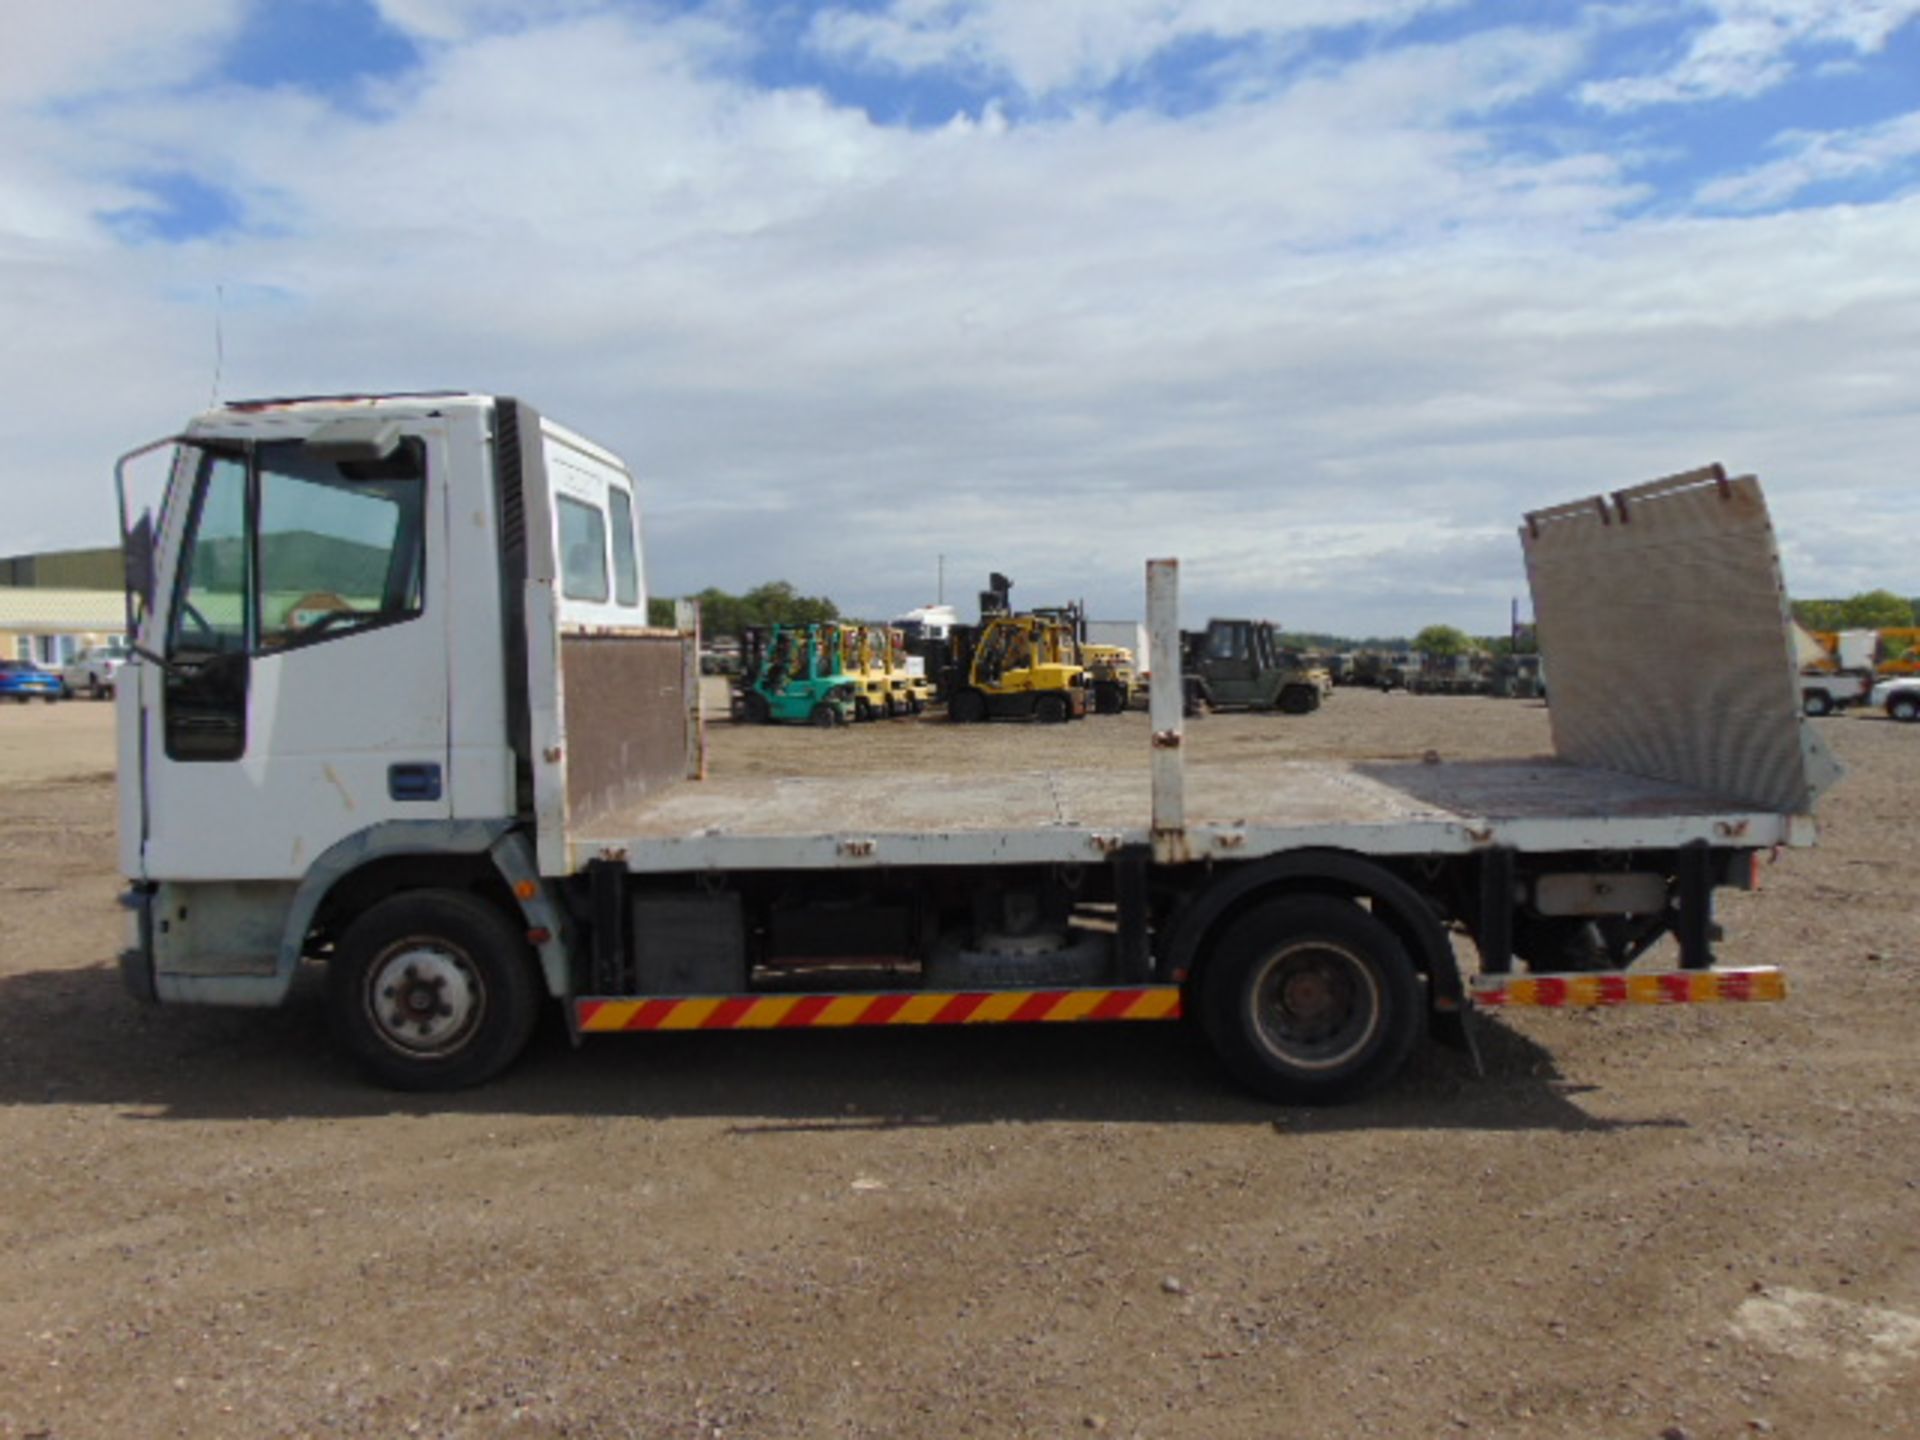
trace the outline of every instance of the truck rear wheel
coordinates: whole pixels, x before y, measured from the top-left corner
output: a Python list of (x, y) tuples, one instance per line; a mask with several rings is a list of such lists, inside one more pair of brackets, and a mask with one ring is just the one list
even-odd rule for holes
[(815, 705), (809, 715), (809, 722), (814, 728), (833, 729), (841, 723), (841, 713), (825, 701)]
[(1886, 711), (1892, 720), (1909, 723), (1920, 720), (1920, 697), (1902, 694), (1894, 696), (1887, 702)]
[(328, 1007), (336, 1036), (370, 1077), (390, 1088), (415, 1091), (450, 1090), (479, 1084), (506, 1069), (523, 1051), (536, 1023), (539, 992), (530, 951), (523, 937), (497, 908), (465, 892), (435, 889), (406, 892), (376, 903), (348, 927), (327, 970)]
[(1199, 976), (1199, 1017), (1210, 1043), (1229, 1072), (1247, 1088), (1267, 1098), (1288, 1103), (1328, 1103), (1348, 1099), (1392, 1077), (1406, 1060), (1420, 1028), (1421, 989), (1415, 969), (1400, 941), (1380, 920), (1347, 900), (1321, 895), (1296, 895), (1261, 903), (1233, 923), (1216, 943)]
[(1035, 703), (1035, 714), (1037, 719), (1044, 723), (1064, 723), (1071, 718), (1071, 708), (1068, 700), (1063, 694), (1049, 693), (1038, 697)]

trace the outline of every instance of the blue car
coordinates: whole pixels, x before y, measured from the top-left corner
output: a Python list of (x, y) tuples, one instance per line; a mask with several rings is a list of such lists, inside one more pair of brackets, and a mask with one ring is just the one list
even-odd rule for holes
[(25, 703), (35, 695), (50, 703), (61, 697), (62, 685), (58, 674), (19, 660), (0, 660), (0, 697), (9, 697), (20, 703)]

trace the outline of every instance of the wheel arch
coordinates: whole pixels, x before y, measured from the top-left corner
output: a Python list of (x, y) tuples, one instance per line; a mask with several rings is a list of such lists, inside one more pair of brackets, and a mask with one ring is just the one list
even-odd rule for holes
[(307, 871), (288, 910), (278, 953), (278, 973), (288, 984), (316, 929), (342, 931), (353, 915), (392, 895), (419, 889), (447, 888), (472, 892), (523, 923), (539, 959), (545, 989), (557, 998), (568, 994), (567, 938), (570, 930), (563, 905), (539, 875), (531, 842), (507, 820), (395, 822), (374, 826), (342, 839), (321, 855)]
[(1332, 894), (1357, 902), (1364, 901), (1403, 945), (1417, 969), (1429, 979), (1434, 1009), (1456, 1013), (1464, 1009), (1464, 985), (1446, 932), (1418, 890), (1379, 863), (1351, 852), (1316, 848), (1249, 863), (1206, 886), (1178, 916), (1159, 965), (1160, 978), (1190, 987), (1212, 946), (1240, 914), (1264, 901), (1292, 894)]

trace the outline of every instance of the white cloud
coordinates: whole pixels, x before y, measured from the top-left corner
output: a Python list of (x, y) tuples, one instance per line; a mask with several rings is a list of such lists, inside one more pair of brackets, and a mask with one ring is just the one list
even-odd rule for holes
[(922, 0), (895, 0), (880, 9), (828, 8), (814, 18), (810, 34), (815, 46), (833, 56), (899, 70), (955, 69), (1009, 77), (1020, 90), (1035, 96), (1086, 87), (1097, 89), (1126, 74), (1174, 44), (1190, 40), (1289, 39), (1320, 30), (1398, 24), (1424, 12), (1456, 8), (1461, 0), (1154, 0)]
[(1875, 125), (1854, 130), (1809, 133), (1794, 131), (1781, 135), (1775, 145), (1785, 153), (1777, 160), (1708, 182), (1700, 188), (1698, 198), (1703, 204), (1755, 210), (1787, 202), (1814, 185), (1830, 182), (1883, 176), (1920, 158), (1920, 110)]
[[(629, 456), (644, 479), (654, 581), (671, 590), (747, 586), (776, 574), (870, 612), (925, 600), (941, 552), (954, 594), (1003, 568), (1035, 599), (1083, 594), (1106, 614), (1136, 610), (1144, 556), (1181, 554), (1191, 603), (1322, 627), (1390, 631), (1438, 620), (1498, 630), (1520, 574), (1511, 529), (1524, 509), (1718, 458), (1771, 479), (1782, 513), (1808, 523), (1790, 550), (1797, 585), (1816, 592), (1862, 573), (1911, 589), (1912, 484), (1885, 463), (1920, 446), (1903, 379), (1920, 368), (1920, 198), (1843, 211), (1661, 223), (1630, 218), (1640, 194), (1603, 152), (1517, 153), (1488, 125), (1488, 103), (1566, 84), (1580, 49), (1566, 37), (1503, 31), (1316, 66), (1288, 88), (1182, 118), (1140, 112), (898, 130), (813, 91), (760, 91), (723, 62), (750, 41), (711, 12), (678, 22), (599, 14), (449, 36), (407, 78), (349, 116), (309, 96), (220, 86), (118, 99), (35, 121), (32, 168), (0, 160), (33, 225), (0, 208), (0, 295), (12, 341), (0, 351), (5, 552), (105, 540), (110, 458), (204, 403), (213, 370), (213, 287), (225, 284), (228, 394), (466, 385), (523, 394)], [(230, 188), (264, 225), (178, 245), (125, 246), (96, 217), (117, 200), (114, 178), (164, 162)]]
[(386, 24), (417, 39), (434, 42), (457, 42), (492, 33), (542, 28), (605, 8), (596, 0), (370, 0)]
[(1651, 105), (1759, 95), (1785, 81), (1810, 47), (1835, 47), (1866, 55), (1881, 50), (1892, 34), (1920, 14), (1920, 0), (1697, 0), (1690, 8), (1711, 15), (1711, 22), (1691, 32), (1684, 54), (1660, 72), (1587, 83), (1580, 92), (1584, 102), (1607, 111), (1627, 111)]
[(185, 80), (204, 72), (220, 43), (239, 29), (248, 0), (172, 0), (161, 6), (146, 0), (91, 0), (85, 5), (34, 4), (9, 6), (0, 54), (0, 107), (19, 107), (78, 92), (138, 89)]

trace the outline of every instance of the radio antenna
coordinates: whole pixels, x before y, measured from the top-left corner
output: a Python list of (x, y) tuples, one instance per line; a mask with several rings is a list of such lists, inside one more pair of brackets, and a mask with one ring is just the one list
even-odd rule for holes
[(214, 332), (215, 352), (210, 404), (216, 407), (219, 403), (224, 365), (224, 335), (223, 330), (224, 284), (216, 284), (216, 303)]

